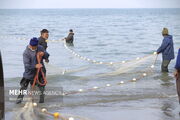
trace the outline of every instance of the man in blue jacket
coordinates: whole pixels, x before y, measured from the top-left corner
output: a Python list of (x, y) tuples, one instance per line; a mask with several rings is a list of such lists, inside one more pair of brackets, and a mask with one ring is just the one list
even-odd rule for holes
[(176, 81), (177, 91), (179, 99), (179, 104), (180, 102), (180, 48), (179, 50), (176, 62), (175, 69), (176, 69), (175, 73)]
[(168, 72), (168, 65), (169, 65), (171, 60), (175, 58), (174, 53), (174, 49), (173, 38), (170, 34), (169, 36), (168, 30), (167, 28), (163, 28), (162, 34), (164, 38), (162, 43), (158, 50), (157, 51), (158, 55), (160, 53), (162, 53), (162, 56), (163, 60), (161, 68), (162, 72)]
[[(24, 70), (22, 81), (21, 79), (20, 84), (21, 86), (20, 91), (26, 90), (30, 82), (31, 86), (32, 85), (36, 72), (36, 71), (38, 68), (42, 68), (42, 69), (44, 73), (45, 74), (46, 74), (46, 70), (42, 59), (41, 63), (38, 63), (37, 60), (36, 56), (38, 52), (41, 56), (44, 56), (41, 58), (46, 59), (48, 59), (49, 55), (50, 54), (47, 54), (44, 48), (42, 47), (44, 46), (38, 45), (38, 39), (34, 37), (34, 38), (31, 39), (29, 44), (26, 48), (23, 54), (23, 60), (25, 71)], [(38, 85), (39, 88), (42, 94), (41, 93), (39, 103), (44, 103), (44, 93), (43, 95), (45, 88), (45, 86)], [(18, 104), (22, 102), (24, 95), (22, 94), (20, 94), (17, 99), (16, 103)], [(40, 79), (39, 77), (40, 82), (42, 82), (44, 81), (42, 77), (42, 75), (39, 75)]]

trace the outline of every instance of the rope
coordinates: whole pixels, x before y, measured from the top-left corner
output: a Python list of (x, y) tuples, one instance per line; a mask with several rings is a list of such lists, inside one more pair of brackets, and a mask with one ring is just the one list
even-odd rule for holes
[[(42, 86), (45, 86), (47, 83), (47, 81), (43, 71), (42, 68), (38, 68), (35, 76), (34, 79), (32, 86), (32, 88), (33, 90), (36, 83), (37, 83)], [(42, 56), (41, 57), (40, 52), (38, 52), (37, 55), (36, 54), (38, 64), (41, 64)], [(41, 83), (39, 80), (39, 74), (40, 72), (44, 81), (44, 83)]]

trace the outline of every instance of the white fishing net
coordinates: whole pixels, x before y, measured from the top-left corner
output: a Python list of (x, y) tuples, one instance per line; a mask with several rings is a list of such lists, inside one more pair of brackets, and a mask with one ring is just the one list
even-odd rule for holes
[(60, 115), (58, 118), (54, 118), (53, 116), (53, 113), (45, 112), (43, 114), (42, 110), (44, 110), (37, 107), (34, 107), (33, 103), (29, 101), (30, 102), (26, 102), (24, 106), (25, 107), (19, 108), (21, 109), (16, 109), (15, 114), (16, 115), (12, 118), (15, 120), (46, 120), (53, 119), (53, 118), (56, 120), (92, 120), (90, 119), (80, 116), (70, 114), (62, 113), (58, 114)]
[[(156, 58), (157, 60), (157, 55), (153, 54), (140, 58), (137, 58), (133, 60), (117, 62), (111, 65), (111, 63), (107, 64), (96, 64), (94, 65), (90, 64), (87, 66), (83, 66), (76, 69), (67, 69), (69, 70), (59, 67), (58, 67), (55, 65), (49, 64), (45, 64), (47, 71), (47, 76), (61, 75), (61, 76), (66, 74), (71, 75), (78, 76), (79, 78), (77, 79), (92, 79), (107, 78), (108, 80), (108, 77), (118, 77), (118, 79), (120, 79), (124, 77), (127, 79), (136, 78), (141, 75), (141, 76), (144, 75), (148, 74), (153, 73), (153, 69), (155, 64)], [(33, 103), (31, 102), (26, 102), (25, 106), (16, 111), (15, 112), (15, 120), (47, 120), (51, 119), (54, 117), (52, 115), (43, 113), (41, 112), (41, 108), (39, 107), (34, 108)], [(60, 113), (61, 115), (61, 119), (66, 120), (90, 120), (90, 119), (79, 116), (64, 113)], [(94, 69), (94, 71), (92, 70), (90, 69)], [(94, 88), (95, 88), (94, 86), (93, 90), (94, 92)], [(91, 71), (93, 72), (88, 72)]]

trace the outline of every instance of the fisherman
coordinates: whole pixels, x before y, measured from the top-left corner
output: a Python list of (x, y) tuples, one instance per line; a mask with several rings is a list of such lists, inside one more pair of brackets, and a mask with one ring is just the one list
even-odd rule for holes
[(177, 94), (178, 92), (179, 102), (180, 105), (180, 48), (179, 50), (176, 62), (175, 69), (175, 74), (174, 74), (176, 78)]
[(40, 31), (41, 35), (38, 39), (39, 45), (42, 45), (44, 48), (46, 50), (48, 46), (47, 45), (47, 40), (49, 36), (49, 31), (47, 29), (43, 29), (42, 31), (41, 29), (41, 33)]
[(162, 33), (163, 37), (164, 37), (163, 41), (161, 45), (157, 51), (157, 55), (158, 54), (162, 53), (163, 63), (162, 61), (161, 70), (163, 72), (169, 72), (168, 69), (168, 65), (170, 64), (171, 60), (175, 58), (174, 53), (174, 49), (173, 38), (171, 34), (170, 36), (167, 28), (163, 28)]
[(68, 45), (74, 46), (73, 45), (74, 37), (74, 33), (72, 29), (70, 29), (69, 32), (68, 36), (64, 39)]
[[(42, 68), (42, 72), (43, 70), (44, 74), (46, 74), (46, 70), (43, 61), (43, 59), (48, 59), (49, 56), (42, 46), (38, 45), (38, 39), (34, 37), (34, 38), (31, 39), (29, 44), (26, 48), (23, 54), (23, 59), (25, 71), (24, 70), (22, 81), (21, 79), (20, 84), (21, 86), (20, 91), (22, 90), (26, 90), (30, 82), (31, 86), (33, 84), (35, 75), (36, 75), (37, 69)], [(44, 86), (40, 85), (36, 85), (38, 86), (41, 93), (39, 103), (44, 103), (44, 96), (45, 84)], [(24, 95), (22, 94), (20, 94), (17, 99), (16, 103), (18, 104), (22, 102)], [(42, 75), (43, 74), (39, 74), (39, 80), (42, 84), (44, 81)], [(37, 54), (42, 57), (42, 59), (40, 63), (37, 62)]]
[[(47, 50), (47, 46), (48, 48), (47, 43), (47, 41), (49, 37), (49, 31), (46, 29), (42, 29), (40, 32), (41, 35), (38, 39), (38, 44), (44, 47), (45, 50), (48, 54)], [(44, 60), (48, 63), (49, 61), (49, 59)]]

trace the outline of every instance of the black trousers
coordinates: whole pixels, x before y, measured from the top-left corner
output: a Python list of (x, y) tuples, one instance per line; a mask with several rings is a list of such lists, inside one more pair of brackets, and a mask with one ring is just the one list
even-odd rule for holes
[[(20, 90), (27, 90), (29, 83), (32, 85), (33, 84), (33, 80), (25, 79), (27, 78), (22, 78), (22, 80), (20, 82), (20, 86), (21, 86)], [(43, 99), (44, 99), (44, 94), (45, 86), (38, 85), (36, 84), (38, 87), (41, 93), (40, 94), (40, 100)], [(21, 93), (18, 97), (18, 99), (23, 99), (24, 95), (22, 94)], [(39, 76), (39, 80), (42, 84), (44, 80), (43, 81), (42, 76)]]

